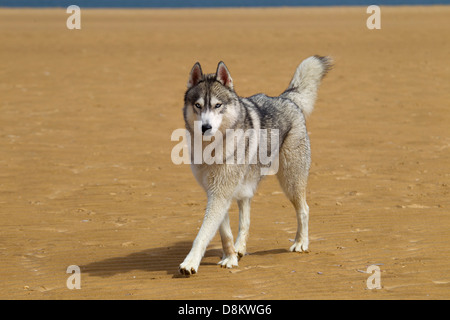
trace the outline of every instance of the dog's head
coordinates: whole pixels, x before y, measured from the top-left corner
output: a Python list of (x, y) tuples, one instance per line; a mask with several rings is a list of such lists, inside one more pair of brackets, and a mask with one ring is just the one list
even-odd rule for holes
[(184, 100), (184, 116), (188, 129), (194, 131), (194, 125), (198, 125), (203, 135), (214, 135), (219, 129), (223, 134), (227, 128), (231, 128), (236, 121), (238, 116), (239, 99), (233, 88), (233, 81), (227, 68), (223, 62), (219, 63), (215, 74), (203, 74), (200, 64), (197, 62), (193, 67), (190, 73)]

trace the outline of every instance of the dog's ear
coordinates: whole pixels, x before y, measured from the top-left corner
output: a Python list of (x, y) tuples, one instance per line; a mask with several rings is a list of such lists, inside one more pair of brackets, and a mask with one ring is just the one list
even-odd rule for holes
[(229, 72), (223, 61), (219, 62), (216, 73), (216, 79), (220, 82), (225, 86), (231, 89), (233, 89), (233, 82)]
[(187, 85), (188, 90), (189, 89), (197, 84), (202, 79), (203, 75), (201, 67), (199, 62), (196, 62), (192, 69), (190, 73), (189, 78)]

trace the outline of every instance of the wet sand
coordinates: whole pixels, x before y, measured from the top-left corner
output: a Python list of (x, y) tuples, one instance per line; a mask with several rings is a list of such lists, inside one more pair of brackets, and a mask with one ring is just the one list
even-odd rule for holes
[[(64, 9), (32, 10), (0, 9), (0, 299), (450, 299), (450, 109), (450, 41), (450, 7), (424, 7), (381, 7), (381, 30), (367, 30), (365, 7), (314, 8), (166, 10), (82, 10), (81, 30), (66, 29), (67, 14)], [(238, 269), (222, 269), (216, 265), (222, 255), (219, 235), (212, 240), (196, 276), (178, 277), (178, 267), (191, 247), (204, 213), (206, 197), (186, 165), (174, 166), (169, 155), (176, 142), (169, 140), (173, 130), (184, 127), (181, 109), (188, 74), (195, 61), (200, 61), (205, 72), (213, 72), (221, 59), (228, 65), (237, 92), (243, 97), (260, 92), (275, 96), (284, 91), (299, 61), (313, 54), (334, 56), (336, 66), (322, 82), (316, 107), (307, 124), (312, 146), (312, 164), (307, 197), (310, 208), (310, 254), (287, 252), (296, 231), (295, 213), (273, 176), (265, 178), (253, 200), (248, 255), (240, 260)], [(70, 290), (66, 287), (67, 267), (74, 264), (81, 268), (81, 290)], [(381, 270), (381, 289), (367, 290), (367, 266), (376, 264)], [(237, 231), (237, 207), (234, 203), (230, 212), (232, 228)]]

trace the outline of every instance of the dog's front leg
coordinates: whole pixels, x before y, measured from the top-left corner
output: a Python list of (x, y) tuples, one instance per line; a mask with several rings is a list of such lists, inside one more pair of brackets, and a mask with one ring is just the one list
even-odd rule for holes
[(226, 214), (230, 205), (230, 200), (222, 196), (210, 195), (212, 196), (208, 196), (208, 202), (203, 222), (201, 227), (194, 242), (191, 250), (183, 262), (179, 267), (180, 274), (188, 275), (197, 273), (198, 267), (205, 252), (207, 246), (216, 233)]
[(234, 246), (233, 239), (233, 235), (230, 226), (229, 220), (229, 216), (228, 212), (227, 212), (219, 228), (220, 233), (222, 242), (223, 250), (223, 255), (222, 259), (218, 264), (225, 268), (231, 268), (234, 266), (238, 266), (238, 259), (236, 251)]

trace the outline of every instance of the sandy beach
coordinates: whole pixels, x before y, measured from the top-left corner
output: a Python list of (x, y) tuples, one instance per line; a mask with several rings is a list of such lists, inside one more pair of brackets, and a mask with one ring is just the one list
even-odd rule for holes
[[(449, 6), (409, 7), (381, 7), (381, 30), (368, 30), (366, 7), (247, 9), (115, 10), (81, 9), (81, 30), (67, 30), (65, 9), (0, 9), (0, 299), (450, 299), (450, 41)], [(307, 198), (310, 209), (310, 253), (302, 254), (288, 252), (297, 228), (293, 207), (283, 194), (275, 176), (266, 177), (253, 200), (248, 253), (234, 269), (224, 269), (217, 266), (222, 254), (219, 234), (213, 239), (195, 277), (179, 277), (178, 266), (188, 253), (203, 218), (207, 198), (195, 180), (188, 165), (173, 165), (170, 152), (177, 143), (170, 140), (173, 130), (184, 127), (182, 108), (188, 73), (195, 62), (200, 61), (205, 72), (214, 72), (220, 59), (228, 65), (238, 95), (247, 96), (260, 92), (276, 96), (286, 89), (298, 63), (313, 54), (334, 56), (335, 66), (322, 82), (315, 110), (307, 122), (312, 148), (312, 161)], [(78, 265), (81, 271), (81, 289), (69, 290), (66, 284), (70, 265)], [(379, 266), (382, 289), (367, 289), (367, 269), (371, 265)], [(231, 223), (235, 236), (239, 226), (237, 204), (230, 208)]]

